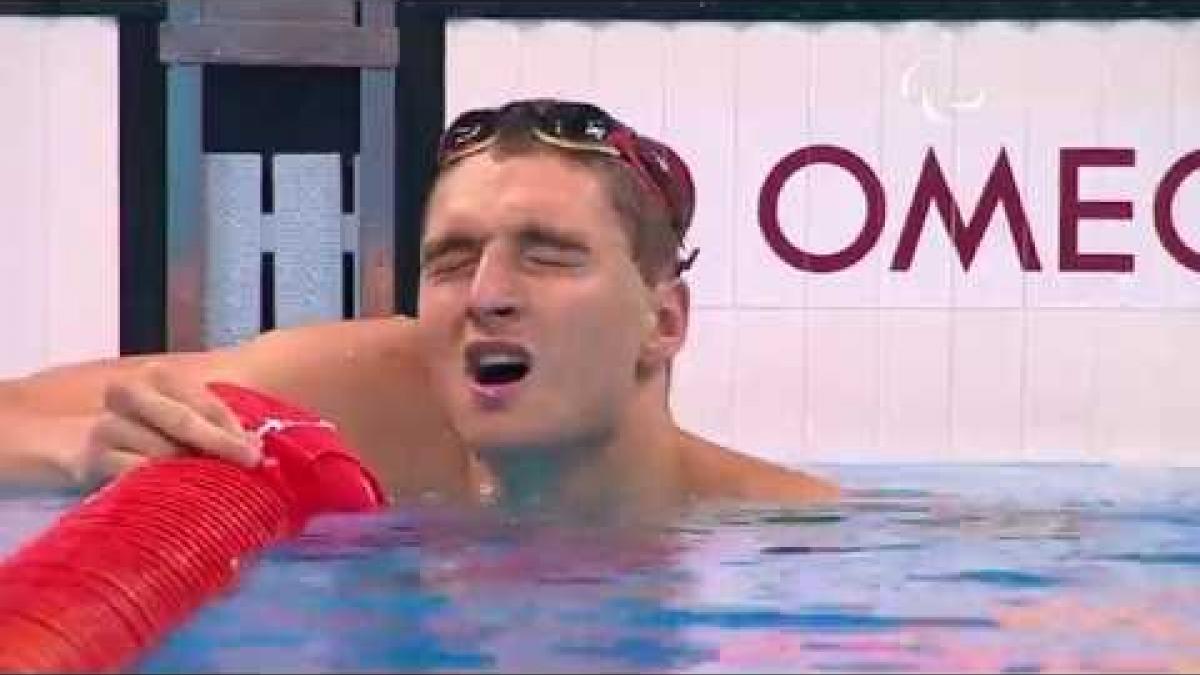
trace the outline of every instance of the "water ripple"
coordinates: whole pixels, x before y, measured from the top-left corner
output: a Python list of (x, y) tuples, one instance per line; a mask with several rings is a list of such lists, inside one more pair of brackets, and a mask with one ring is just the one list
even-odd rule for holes
[(990, 629), (998, 627), (994, 619), (977, 617), (912, 617), (879, 615), (862, 613), (822, 612), (793, 613), (767, 610), (699, 610), (659, 608), (637, 612), (631, 619), (634, 624), (674, 627), (687, 626), (700, 626), (733, 629), (790, 628), (819, 631), (887, 631), (910, 628)]
[(1149, 553), (1136, 552), (1095, 556), (1093, 560), (1099, 560), (1121, 562), (1133, 562), (1143, 564), (1200, 566), (1200, 552), (1173, 552), (1163, 553), (1155, 552)]
[(914, 550), (922, 548), (921, 544), (913, 543), (899, 543), (895, 544), (885, 544), (873, 546), (834, 546), (804, 545), (772, 546), (763, 548), (760, 552), (767, 555), (797, 555), (833, 553), (837, 554), (846, 553), (857, 553), (873, 551), (898, 550)]
[(1058, 577), (1014, 570), (990, 568), (960, 572), (956, 574), (940, 575), (910, 575), (908, 579), (922, 581), (953, 582), (965, 582), (980, 583), (1011, 588), (1045, 588), (1061, 586), (1065, 584), (1064, 580)]

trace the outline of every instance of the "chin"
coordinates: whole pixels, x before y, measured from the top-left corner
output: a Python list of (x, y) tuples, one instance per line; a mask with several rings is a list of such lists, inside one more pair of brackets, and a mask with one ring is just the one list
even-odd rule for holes
[(556, 436), (527, 428), (513, 428), (517, 426), (489, 421), (474, 420), (460, 426), (460, 435), (467, 446), (481, 453), (496, 453), (501, 454), (546, 451), (562, 445)]

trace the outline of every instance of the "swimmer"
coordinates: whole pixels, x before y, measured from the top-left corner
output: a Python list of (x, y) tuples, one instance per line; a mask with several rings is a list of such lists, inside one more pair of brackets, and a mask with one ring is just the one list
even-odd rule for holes
[(440, 142), (438, 167), (424, 215), (417, 316), (349, 320), (270, 331), (231, 349), (118, 358), (59, 367), (0, 384), (0, 475), (12, 480), (95, 485), (154, 458), (199, 451), (251, 466), (261, 458), (256, 436), (242, 431), (232, 413), (204, 385), (225, 380), (272, 394), (315, 411), (334, 424), (383, 482), (395, 501), (428, 499), (605, 514), (651, 513), (709, 500), (799, 503), (837, 499), (838, 486), (814, 475), (767, 462), (704, 439), (678, 426), (669, 409), (670, 367), (688, 337), (690, 306), (685, 272), (695, 256), (681, 255), (694, 204), (691, 177), (671, 148), (635, 132), (593, 104), (558, 100), (526, 100), (464, 113), (447, 128)]

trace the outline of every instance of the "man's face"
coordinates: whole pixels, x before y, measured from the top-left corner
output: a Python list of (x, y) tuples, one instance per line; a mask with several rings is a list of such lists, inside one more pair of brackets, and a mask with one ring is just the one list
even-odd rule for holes
[(430, 360), (432, 382), (464, 441), (473, 449), (494, 451), (582, 449), (606, 441), (616, 429), (637, 388), (637, 369), (653, 336), (653, 297), (632, 260), (629, 239), (601, 181), (586, 169), (551, 154), (536, 153), (496, 159), (486, 152), (462, 160), (441, 177), (428, 206), (422, 252), (419, 322)]

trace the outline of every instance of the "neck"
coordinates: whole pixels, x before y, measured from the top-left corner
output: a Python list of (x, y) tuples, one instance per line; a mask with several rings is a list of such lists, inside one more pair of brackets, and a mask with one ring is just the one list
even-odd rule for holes
[(635, 401), (623, 418), (622, 426), (601, 441), (566, 448), (479, 450), (479, 457), (494, 480), (494, 501), (502, 508), (518, 514), (543, 514), (597, 520), (617, 520), (640, 519), (668, 511), (679, 503), (684, 493), (680, 463), (681, 433), (672, 420), (665, 404), (655, 405)]

